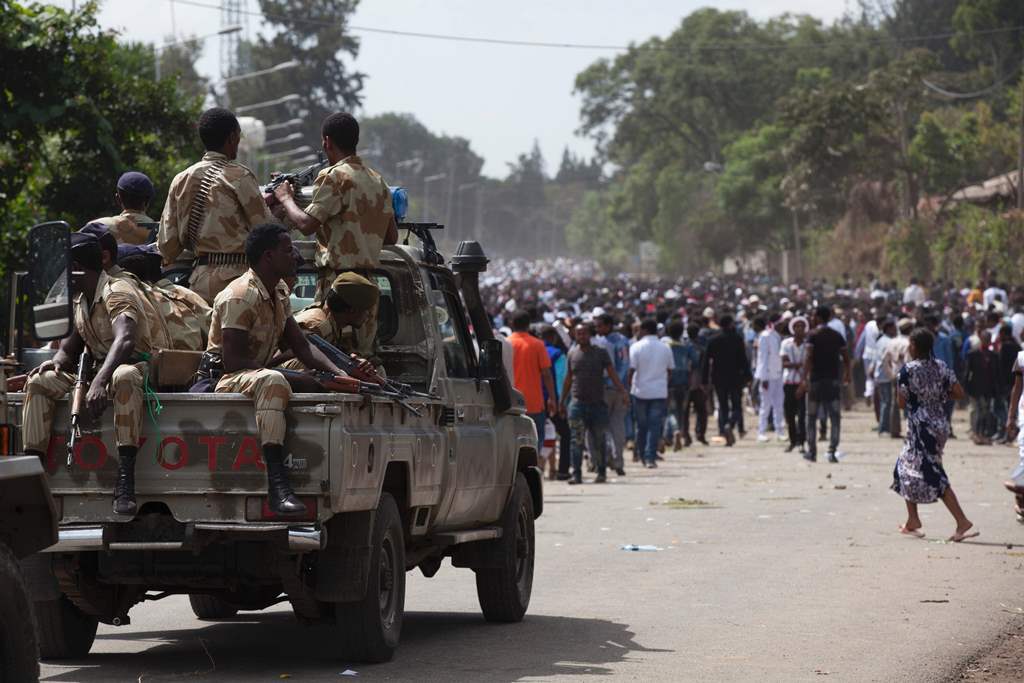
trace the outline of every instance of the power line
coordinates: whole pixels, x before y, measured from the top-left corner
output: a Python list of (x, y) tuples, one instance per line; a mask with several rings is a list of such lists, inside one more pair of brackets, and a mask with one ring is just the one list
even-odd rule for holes
[[(519, 40), (407, 31), (355, 25), (348, 25), (347, 29), (354, 32), (368, 33), (457, 42), (524, 47), (626, 51), (632, 49), (675, 50), (669, 45), (621, 45)], [(831, 44), (819, 43), (770, 45), (740, 42), (728, 44), (689, 46), (696, 51), (720, 51), (749, 50), (778, 51), (828, 48)], [(897, 38), (856, 41), (841, 41), (842, 46), (856, 45), (869, 46), (892, 44), (902, 44), (952, 38), (960, 33), (953, 31), (943, 33)], [(242, 14), (260, 17), (272, 21), (304, 24), (314, 26), (337, 26), (339, 22), (265, 13), (249, 10), (242, 10)], [(976, 31), (971, 35), (980, 36), (1024, 31), (1024, 25)], [(174, 3), (220, 11), (220, 6), (193, 0), (170, 0)]]

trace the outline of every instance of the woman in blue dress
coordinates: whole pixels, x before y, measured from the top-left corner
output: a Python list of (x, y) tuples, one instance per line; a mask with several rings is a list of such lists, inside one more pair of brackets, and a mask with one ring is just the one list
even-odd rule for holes
[(948, 540), (956, 542), (979, 535), (961, 508), (942, 465), (942, 455), (950, 427), (945, 411), (946, 401), (963, 399), (964, 392), (951, 369), (932, 356), (934, 337), (926, 328), (918, 328), (911, 333), (909, 345), (911, 360), (899, 372), (897, 382), (899, 407), (908, 411), (908, 427), (906, 441), (896, 462), (892, 488), (905, 499), (908, 516), (900, 531), (908, 535), (923, 537), (922, 523), (918, 515), (918, 505), (932, 503), (941, 499), (956, 521), (956, 531)]

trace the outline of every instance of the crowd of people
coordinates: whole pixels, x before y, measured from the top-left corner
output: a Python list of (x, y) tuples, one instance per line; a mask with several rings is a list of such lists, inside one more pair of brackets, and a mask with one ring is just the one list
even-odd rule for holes
[[(1021, 337), (1024, 332), (1024, 288), (1003, 286), (996, 276), (960, 287), (948, 282), (925, 284), (913, 279), (904, 287), (869, 276), (786, 284), (766, 275), (713, 275), (674, 279), (605, 274), (595, 262), (553, 260), (495, 262), (484, 282), (484, 295), (495, 325), (511, 342), (514, 382), (523, 392), (542, 441), (548, 424), (556, 442), (547, 465), (550, 477), (582, 483), (585, 452), (596, 483), (606, 482), (606, 468), (625, 475), (623, 456), (632, 445), (635, 463), (655, 468), (665, 450), (687, 448), (695, 441), (708, 445), (708, 421), (716, 417), (718, 441), (727, 448), (746, 435), (748, 420), (760, 443), (777, 439), (786, 452), (798, 451), (807, 461), (817, 461), (817, 441), (826, 442), (828, 462), (839, 462), (842, 413), (861, 400), (874, 412), (879, 437), (907, 438), (901, 462), (929, 453), (941, 472), (941, 453), (956, 406), (970, 407), (969, 438), (979, 446), (1014, 442), (1020, 393)], [(913, 397), (928, 395), (930, 400), (941, 394), (942, 430)], [(1018, 468), (1006, 485), (1018, 495), (1018, 514), (1024, 514), (1024, 466)], [(914, 477), (928, 479), (936, 499), (944, 499), (949, 484), (936, 483), (917, 466)], [(920, 493), (896, 467), (893, 489)], [(945, 369), (917, 370), (923, 349)], [(909, 534), (920, 529), (915, 511), (902, 528)], [(932, 391), (919, 384), (918, 373), (942, 388)], [(958, 519), (958, 532), (966, 532), (966, 519)], [(528, 345), (532, 350), (530, 363), (522, 362)]]

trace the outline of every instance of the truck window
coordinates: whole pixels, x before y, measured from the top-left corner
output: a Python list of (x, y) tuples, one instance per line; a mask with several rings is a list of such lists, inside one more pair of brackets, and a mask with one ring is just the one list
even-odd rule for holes
[(431, 283), (430, 300), (433, 306), (434, 319), (438, 326), (449, 377), (460, 378), (472, 378), (476, 376), (476, 359), (475, 352), (465, 319), (461, 302), (454, 288), (454, 284), (436, 273), (431, 273)]

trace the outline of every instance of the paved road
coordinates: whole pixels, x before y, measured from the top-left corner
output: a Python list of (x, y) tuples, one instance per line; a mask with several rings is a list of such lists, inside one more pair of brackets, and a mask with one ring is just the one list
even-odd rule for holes
[[(1014, 522), (1010, 498), (999, 485), (1016, 458), (1015, 448), (974, 448), (966, 440), (952, 441), (946, 457), (947, 470), (966, 510), (983, 534), (974, 543), (942, 543), (952, 529), (951, 519), (939, 505), (924, 508), (926, 541), (895, 534), (904, 507), (888, 487), (898, 442), (871, 434), (866, 413), (856, 413), (845, 420), (844, 459), (839, 465), (808, 464), (774, 444), (756, 444), (750, 436), (732, 449), (713, 446), (667, 454), (668, 462), (656, 471), (634, 469), (606, 486), (547, 484), (545, 514), (538, 522), (538, 561), (531, 610), (522, 625), (489, 625), (480, 618), (471, 572), (446, 567), (432, 580), (410, 573), (404, 639), (394, 662), (376, 666), (353, 665), (334, 658), (328, 629), (298, 627), (285, 606), (219, 623), (196, 621), (183, 597), (136, 607), (129, 628), (101, 627), (91, 657), (79, 662), (43, 665), (44, 681), (139, 681), (198, 680), (239, 681), (336, 681), (349, 668), (361, 678), (387, 680), (558, 680), (600, 675), (639, 680), (750, 680), (931, 681), (948, 679), (1009, 629), (1024, 605), (1024, 528)], [(700, 499), (710, 505), (696, 509), (664, 504), (673, 498)], [(652, 544), (662, 551), (623, 552), (622, 544)]]

